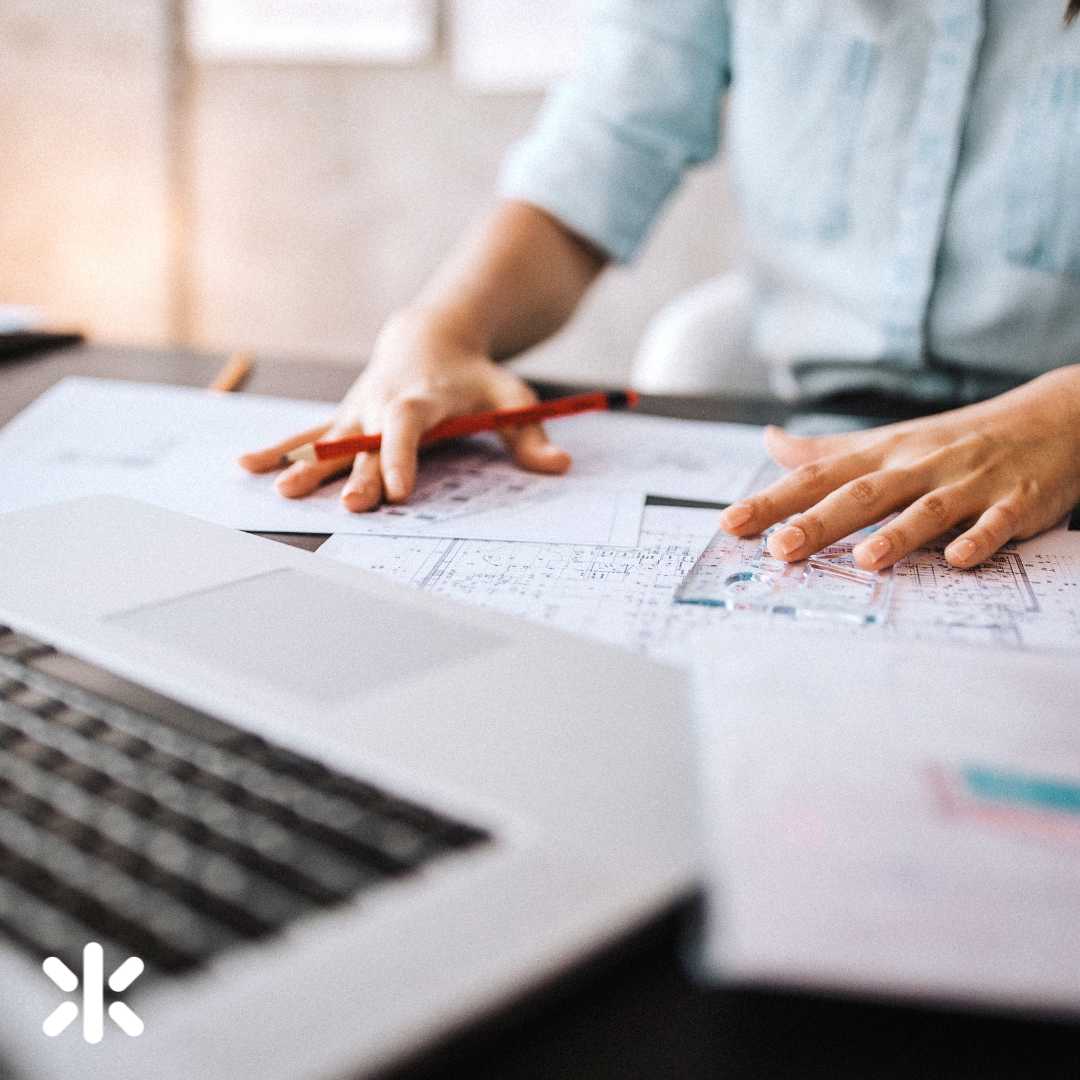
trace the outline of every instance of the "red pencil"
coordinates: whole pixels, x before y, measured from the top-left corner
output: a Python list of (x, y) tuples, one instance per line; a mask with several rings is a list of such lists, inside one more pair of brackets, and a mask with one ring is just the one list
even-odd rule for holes
[[(422, 446), (479, 433), (520, 426), (596, 410), (618, 410), (636, 407), (639, 397), (634, 390), (588, 392), (551, 400), (523, 408), (500, 410), (450, 417), (425, 432), (421, 439)], [(324, 460), (349, 456), (380, 449), (382, 438), (380, 434), (350, 436), (339, 439), (312, 442), (289, 452), (284, 456), (291, 462)]]

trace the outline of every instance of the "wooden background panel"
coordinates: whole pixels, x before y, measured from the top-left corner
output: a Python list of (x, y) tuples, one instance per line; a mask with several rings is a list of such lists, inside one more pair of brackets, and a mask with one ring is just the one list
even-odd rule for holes
[[(56, 321), (79, 321), (101, 340), (253, 348), (274, 354), (356, 359), (366, 355), (382, 321), (394, 307), (407, 301), (464, 227), (490, 205), (498, 164), (508, 144), (527, 130), (541, 98), (533, 94), (476, 95), (453, 82), (443, 42), (436, 57), (412, 66), (220, 63), (196, 66), (186, 80), (177, 65), (180, 0), (7, 0), (1, 7), (0, 132), (6, 155), (0, 174), (0, 301), (43, 304)], [(738, 258), (737, 232), (721, 166), (695, 173), (673, 202), (637, 266), (608, 274), (567, 332), (523, 361), (529, 373), (615, 380), (625, 374), (642, 328), (662, 302)]]
[(119, 339), (158, 341), (168, 332), (168, 207), (165, 141), (168, 74), (166, 21), (161, 0), (104, 0), (95, 3), (64, 0), (6, 0), (0, 7), (0, 142), (0, 300), (44, 305), (55, 320), (82, 324), (93, 333)]

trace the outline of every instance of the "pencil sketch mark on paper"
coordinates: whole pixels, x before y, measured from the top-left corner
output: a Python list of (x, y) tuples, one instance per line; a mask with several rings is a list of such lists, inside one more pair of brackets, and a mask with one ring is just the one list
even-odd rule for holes
[(116, 440), (111, 444), (69, 445), (59, 448), (49, 460), (51, 464), (88, 468), (146, 469), (161, 464), (179, 444), (180, 440), (174, 437), (152, 436), (141, 438), (137, 436)]

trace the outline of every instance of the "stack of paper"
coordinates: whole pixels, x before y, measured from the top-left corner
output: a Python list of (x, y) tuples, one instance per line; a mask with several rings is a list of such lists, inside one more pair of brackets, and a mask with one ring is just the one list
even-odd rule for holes
[(272, 476), (251, 476), (234, 464), (238, 456), (324, 422), (331, 411), (326, 404), (75, 377), (58, 384), (0, 432), (0, 511), (94, 493), (125, 494), (233, 527), (264, 532), (335, 533), (323, 553), (431, 589), (670, 658), (684, 653), (688, 633), (714, 616), (675, 607), (673, 593), (714, 532), (719, 508), (746, 493), (766, 461), (758, 428), (673, 420), (631, 414), (593, 413), (552, 423), (551, 435), (574, 456), (573, 469), (563, 478), (531, 474), (515, 468), (496, 439), (485, 437), (434, 449), (424, 457), (417, 491), (406, 504), (350, 515), (339, 503), (340, 480), (301, 500), (288, 500), (276, 495)]
[(1080, 939), (1074, 930), (1080, 898), (1080, 742), (1075, 721), (1080, 700), (1072, 665), (1051, 653), (986, 652), (968, 645), (942, 646), (865, 635), (836, 640), (827, 635), (784, 633), (777, 624), (753, 627), (732, 621), (699, 643), (700, 751), (703, 844), (710, 903), (703, 961), (709, 974), (729, 979), (854, 988), (1073, 1011), (1080, 1010)]
[(581, 415), (558, 423), (558, 439), (574, 456), (575, 466), (565, 478), (529, 474), (514, 467), (493, 437), (435, 449), (426, 455), (417, 492), (407, 504), (350, 515), (339, 503), (340, 481), (303, 500), (286, 500), (275, 494), (272, 476), (250, 476), (234, 463), (242, 452), (271, 444), (326, 420), (332, 407), (320, 403), (87, 378), (68, 378), (50, 390), (0, 432), (0, 511), (82, 495), (104, 493), (129, 495), (223, 524), (251, 531), (329, 533), (632, 546), (637, 545), (646, 494), (725, 501), (743, 494), (763, 459), (758, 431), (734, 425), (702, 424), (614, 414)]

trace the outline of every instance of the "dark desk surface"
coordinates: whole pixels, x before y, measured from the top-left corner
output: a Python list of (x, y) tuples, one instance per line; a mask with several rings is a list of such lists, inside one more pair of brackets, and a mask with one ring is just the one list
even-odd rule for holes
[[(538, 1080), (628, 1080), (657, 1077), (762, 1080), (769, 1078), (918, 1078), (1080, 1077), (1080, 1027), (995, 1015), (763, 990), (702, 988), (694, 983), (678, 961), (686, 920), (678, 911), (659, 917), (646, 931), (542, 992), (518, 1003), (413, 1064), (403, 1075), (422, 1078), (455, 1074)], [(60, 378), (71, 373), (205, 386), (222, 360), (189, 353), (83, 347), (0, 365), (0, 424)], [(317, 363), (275, 364), (263, 361), (246, 389), (252, 392), (336, 400), (356, 373), (349, 367)], [(649, 398), (645, 409), (676, 416), (756, 422), (783, 421), (788, 413), (779, 403), (766, 401)], [(865, 401), (841, 403), (840, 410), (889, 416), (890, 410)], [(277, 537), (312, 548), (318, 539)]]

